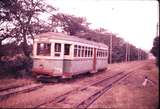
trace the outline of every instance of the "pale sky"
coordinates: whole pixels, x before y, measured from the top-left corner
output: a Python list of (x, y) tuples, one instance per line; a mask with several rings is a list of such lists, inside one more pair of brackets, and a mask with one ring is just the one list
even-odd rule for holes
[(136, 0), (138, 1), (132, 0), (81, 0), (50, 0), (47, 2), (51, 4), (55, 7), (59, 8), (59, 12), (65, 13), (73, 15), (82, 17), (86, 17), (87, 21), (91, 23), (90, 27), (95, 29), (101, 27), (106, 29), (115, 34), (118, 34), (118, 37), (122, 37), (125, 41), (130, 41), (128, 42), (136, 46), (137, 48), (141, 48), (148, 51), (152, 48), (153, 40), (156, 35), (156, 27), (159, 17), (158, 19), (159, 14), (158, 9), (159, 11), (158, 3), (157, 1), (149, 0)]

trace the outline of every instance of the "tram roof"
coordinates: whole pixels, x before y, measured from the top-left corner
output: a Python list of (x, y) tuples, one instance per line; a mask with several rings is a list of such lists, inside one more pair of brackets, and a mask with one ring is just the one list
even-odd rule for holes
[(35, 39), (45, 38), (50, 39), (64, 40), (69, 41), (78, 42), (85, 43), (93, 45), (95, 45), (103, 47), (107, 47), (108, 49), (108, 46), (102, 43), (91, 41), (81, 38), (79, 38), (75, 36), (65, 35), (67, 34), (62, 33), (48, 32), (46, 33), (42, 33), (35, 36)]

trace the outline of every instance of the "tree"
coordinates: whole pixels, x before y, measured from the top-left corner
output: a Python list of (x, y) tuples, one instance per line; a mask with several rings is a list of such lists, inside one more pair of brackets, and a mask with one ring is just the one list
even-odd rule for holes
[[(50, 25), (48, 25), (40, 20), (39, 15), (42, 13), (52, 11), (56, 9), (48, 5), (41, 0), (1, 0), (0, 3), (0, 27), (1, 25), (0, 34), (0, 70), (6, 72), (8, 72), (8, 68), (12, 73), (18, 72), (16, 71), (24, 69), (28, 72), (32, 65), (32, 59), (29, 57), (31, 52), (32, 47), (28, 45), (27, 41), (29, 38), (34, 39), (34, 35), (42, 32), (46, 32), (50, 31)], [(22, 51), (24, 55), (18, 56), (19, 54), (17, 53), (22, 53)], [(2, 44), (2, 42), (7, 42), (7, 44)], [(7, 41), (9, 39), (14, 39), (11, 41), (12, 40)], [(4, 57), (2, 59), (2, 56), (6, 56)]]
[[(10, 14), (10, 10), (6, 7), (9, 7), (12, 3), (12, 0), (8, 0), (7, 3), (5, 0), (1, 0), (0, 3), (0, 28), (1, 26), (0, 33), (0, 48), (2, 44), (2, 41), (9, 37), (11, 37), (10, 32), (11, 32), (9, 27), (8, 24), (9, 22), (10, 24), (12, 20), (13, 22), (13, 20)], [(16, 1), (14, 0), (13, 0), (14, 3)]]
[(159, 47), (160, 49), (159, 40), (159, 36), (155, 37), (153, 42), (153, 46), (151, 50), (151, 53), (155, 56), (157, 61), (157, 65), (159, 65)]
[(115, 36), (117, 35), (112, 34), (112, 61), (113, 63), (117, 62), (121, 62), (125, 60), (125, 51), (126, 53), (125, 49), (126, 51), (125, 47), (126, 45), (123, 39), (119, 37)]
[[(30, 36), (33, 39), (34, 34), (36, 34), (42, 31), (43, 32), (51, 31), (43, 28), (46, 27), (47, 26), (42, 26), (40, 23), (39, 14), (48, 11), (48, 9), (52, 11), (55, 10), (54, 8), (44, 3), (43, 0), (7, 0), (7, 3), (6, 0), (2, 0), (0, 3), (1, 3), (0, 8), (1, 12), (0, 13), (1, 22), (6, 22), (12, 23), (12, 28), (10, 28), (10, 32), (6, 34), (6, 27), (4, 30), (2, 35), (1, 33), (0, 41), (1, 41), (9, 37), (13, 37), (17, 39), (19, 41), (21, 41), (23, 46), (22, 46), (25, 56), (29, 57), (28, 47), (27, 40)], [(38, 28), (42, 28), (44, 29), (40, 29)]]
[(138, 50), (135, 46), (131, 45), (130, 46), (130, 60), (133, 61), (138, 59)]
[(84, 32), (88, 31), (89, 28), (88, 27), (89, 23), (87, 23), (85, 18), (81, 17), (76, 17), (72, 15), (62, 14), (63, 13), (59, 13), (55, 15), (54, 14), (51, 18), (53, 28), (54, 26), (58, 27), (56, 26), (62, 27), (64, 31), (65, 31), (69, 34), (71, 35), (75, 35), (75, 34), (80, 32)]

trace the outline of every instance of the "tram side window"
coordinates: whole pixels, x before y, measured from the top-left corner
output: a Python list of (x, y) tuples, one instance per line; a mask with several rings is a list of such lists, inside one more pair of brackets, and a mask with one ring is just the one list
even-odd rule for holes
[(90, 52), (89, 57), (91, 57), (91, 47), (89, 50)]
[(102, 52), (102, 58), (103, 56), (103, 50)]
[(100, 50), (98, 50), (98, 57), (100, 57)]
[(78, 46), (78, 57), (80, 57), (81, 47), (82, 46)]
[(70, 44), (64, 44), (64, 55), (69, 55), (70, 53)]
[(91, 58), (93, 55), (93, 48), (91, 48)]
[(101, 53), (102, 53), (100, 49), (99, 56), (100, 57), (101, 57)]
[(88, 57), (90, 57), (90, 47), (88, 47)]
[(103, 51), (101, 49), (101, 57), (103, 57)]
[(91, 56), (92, 49), (90, 47), (90, 58)]
[(74, 45), (74, 57), (78, 56), (77, 55), (77, 45)]
[(82, 57), (84, 57), (84, 46), (82, 46)]
[(102, 55), (104, 58), (104, 52), (103, 50)]
[(101, 51), (101, 57), (103, 57), (103, 51)]
[(37, 46), (37, 55), (48, 56), (50, 56), (51, 52), (51, 43), (38, 43)]
[(87, 57), (87, 47), (85, 47), (85, 57)]
[(55, 56), (60, 56), (61, 48), (61, 44), (59, 43), (55, 43), (55, 51), (54, 49), (55, 53)]
[(105, 53), (106, 58), (108, 54), (107, 55), (107, 50)]

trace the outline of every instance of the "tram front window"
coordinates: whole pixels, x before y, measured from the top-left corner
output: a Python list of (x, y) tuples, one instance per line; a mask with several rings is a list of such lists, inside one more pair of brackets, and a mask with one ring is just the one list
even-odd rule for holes
[(48, 56), (50, 56), (51, 52), (51, 44), (49, 43), (38, 43), (37, 46), (37, 55)]

